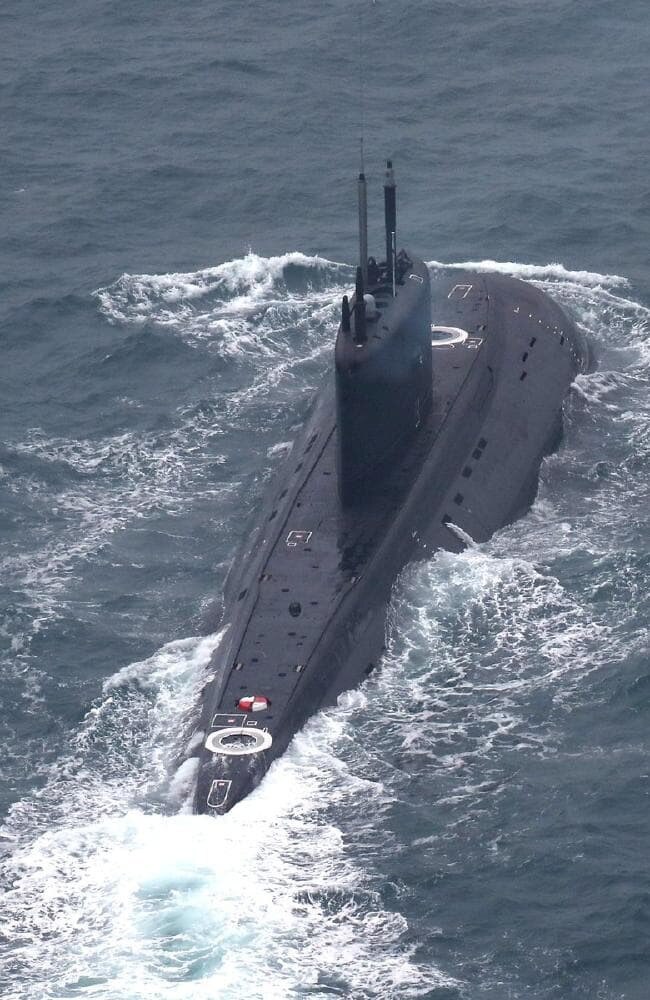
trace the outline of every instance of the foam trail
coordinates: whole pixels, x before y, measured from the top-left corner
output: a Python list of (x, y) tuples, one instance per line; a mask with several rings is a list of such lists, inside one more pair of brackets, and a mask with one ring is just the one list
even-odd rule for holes
[(627, 278), (616, 275), (600, 274), (596, 272), (570, 270), (560, 263), (552, 263), (540, 265), (511, 262), (502, 262), (489, 260), (446, 263), (433, 260), (426, 262), (428, 266), (434, 268), (464, 269), (489, 273), (500, 273), (531, 281), (562, 281), (574, 283), (586, 287), (606, 288), (629, 287)]
[[(161, 275), (123, 274), (117, 281), (94, 292), (103, 313), (111, 323), (140, 324), (149, 321), (176, 328), (182, 323), (186, 336), (197, 338), (214, 336), (224, 332), (233, 320), (252, 318), (258, 324), (267, 317), (274, 319), (277, 312), (303, 308), (306, 300), (321, 301), (323, 293), (331, 299), (330, 287), (350, 277), (350, 267), (324, 259), (293, 252), (278, 257), (264, 258), (250, 252), (246, 257), (194, 272)], [(264, 346), (264, 337), (259, 337), (258, 344)]]
[[(17, 846), (4, 865), (3, 929), (12, 945), (3, 955), (14, 982), (19, 967), (21, 985), (4, 994), (9, 1000), (84, 995), (141, 1000), (151, 997), (240, 999), (243, 972), (253, 956), (261, 956), (263, 979), (246, 974), (246, 995), (263, 1000), (303, 991), (325, 998), (335, 988), (362, 998), (416, 996), (454, 979), (430, 969), (425, 972), (413, 961), (404, 916), (383, 906), (379, 881), (352, 856), (332, 815), (332, 802), (374, 802), (378, 813), (387, 799), (382, 785), (356, 776), (335, 753), (353, 715), (364, 704), (361, 694), (343, 698), (339, 707), (315, 719), (254, 794), (223, 818), (151, 815), (132, 806), (139, 783), (157, 789), (169, 758), (169, 742), (177, 742), (178, 719), (197, 696), (197, 678), (219, 636), (170, 643), (147, 661), (127, 667), (106, 683), (103, 699), (86, 720), (66, 776), (55, 775), (37, 802), (48, 808), (40, 823), (28, 809), (16, 810), (4, 837)], [(136, 761), (117, 746), (100, 780), (90, 780), (92, 749), (129, 725), (142, 733)]]
[[(146, 313), (152, 300), (157, 299), (170, 303), (203, 296), (215, 290), (236, 295), (254, 290), (259, 294), (269, 290), (282, 276), (289, 265), (306, 268), (340, 267), (336, 263), (320, 257), (311, 257), (299, 252), (294, 252), (265, 259), (251, 252), (247, 256), (193, 272), (175, 272), (159, 275), (137, 274), (132, 275), (125, 273), (113, 284), (97, 289), (94, 293), (109, 316), (114, 303), (132, 304), (137, 312)], [(114, 318), (125, 318), (118, 314)]]

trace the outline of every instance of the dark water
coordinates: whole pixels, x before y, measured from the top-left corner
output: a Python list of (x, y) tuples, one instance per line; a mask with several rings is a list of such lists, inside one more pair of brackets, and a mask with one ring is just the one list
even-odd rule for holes
[[(113, 2), (9, 3), (0, 10), (2, 156), (0, 550), (2, 896), (0, 903), (2, 994), (7, 1000), (78, 997), (137, 1000), (424, 997), (439, 1000), (643, 1000), (650, 995), (648, 512), (650, 333), (648, 122), (650, 15), (646, 0), (486, 0), (361, 4)], [(389, 653), (379, 677), (309, 724), (255, 795), (217, 822), (187, 814), (191, 769), (177, 766), (205, 664), (219, 636), (204, 637), (203, 623), (279, 459), (329, 368), (337, 299), (351, 281), (359, 120), (358, 11), (364, 19), (366, 161), (374, 221), (379, 222), (381, 162), (392, 154), (399, 174), (401, 240), (434, 263), (475, 262), (526, 278), (553, 292), (591, 337), (598, 370), (578, 379), (567, 402), (564, 447), (544, 464), (538, 501), (527, 517), (475, 550), (411, 567), (395, 589)]]

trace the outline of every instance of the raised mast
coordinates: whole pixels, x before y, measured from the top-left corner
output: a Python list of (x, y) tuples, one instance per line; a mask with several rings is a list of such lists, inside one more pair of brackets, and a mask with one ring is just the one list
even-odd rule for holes
[(364, 287), (367, 287), (368, 245), (367, 222), (367, 196), (366, 181), (364, 171), (359, 173), (358, 186), (358, 204), (359, 226), (359, 254), (360, 258), (359, 263), (362, 273)]
[(386, 263), (387, 273), (392, 283), (392, 292), (394, 297), (396, 290), (396, 189), (393, 167), (391, 159), (387, 161), (384, 189), (385, 224), (386, 248)]

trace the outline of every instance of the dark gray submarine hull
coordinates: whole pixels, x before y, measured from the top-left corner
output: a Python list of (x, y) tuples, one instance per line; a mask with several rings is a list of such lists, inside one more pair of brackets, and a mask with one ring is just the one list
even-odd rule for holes
[[(281, 473), (261, 517), (260, 528), (229, 577), (223, 618), (228, 629), (212, 660), (202, 700), (195, 812), (219, 814), (227, 811), (252, 790), (310, 716), (359, 683), (378, 665), (384, 649), (387, 608), (395, 578), (409, 561), (430, 557), (438, 549), (460, 551), (471, 541), (486, 541), (493, 532), (526, 512), (535, 496), (541, 460), (561, 440), (563, 400), (576, 373), (587, 366), (588, 352), (583, 337), (559, 306), (541, 290), (511, 277), (442, 269), (431, 278), (431, 363), (424, 364), (431, 382), (430, 396), (422, 395), (419, 370), (412, 440), (400, 438), (377, 480), (354, 481), (346, 503), (341, 499), (341, 479), (345, 472), (336, 426), (341, 424), (341, 401), (332, 385), (322, 392)], [(417, 296), (430, 277), (423, 263), (408, 261), (403, 294)], [(337, 365), (348, 376), (355, 371), (354, 329), (348, 343), (337, 344)], [(381, 335), (382, 297), (378, 288), (377, 340)], [(359, 356), (377, 348), (359, 343)]]

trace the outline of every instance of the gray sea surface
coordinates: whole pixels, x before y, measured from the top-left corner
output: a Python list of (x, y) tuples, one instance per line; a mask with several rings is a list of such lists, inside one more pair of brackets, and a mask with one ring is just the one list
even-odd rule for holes
[[(650, 994), (650, 664), (649, 660), (650, 246), (650, 8), (645, 0), (377, 0), (323, 0), (318, 4), (96, 0), (22, 3), (6, 0), (0, 9), (0, 345), (0, 817), (0, 981), (3, 1000), (220, 1000), (348, 997), (357, 1000), (646, 1000)], [(254, 520), (270, 478), (330, 370), (340, 296), (351, 287), (356, 250), (355, 186), (361, 125), (370, 190), (371, 248), (380, 253), (382, 161), (393, 157), (399, 185), (399, 240), (437, 268), (463, 264), (518, 275), (553, 294), (589, 337), (596, 368), (577, 378), (566, 401), (564, 442), (542, 466), (539, 494), (530, 514), (480, 546), (408, 567), (396, 586), (382, 671), (310, 722), (253, 795), (220, 820), (190, 815), (191, 765), (182, 764), (188, 729), (218, 632), (205, 635), (205, 619)]]

